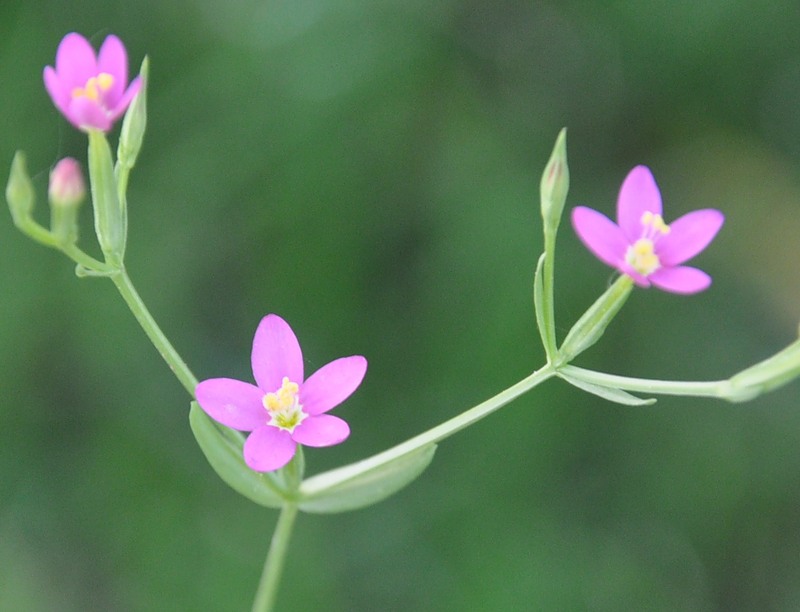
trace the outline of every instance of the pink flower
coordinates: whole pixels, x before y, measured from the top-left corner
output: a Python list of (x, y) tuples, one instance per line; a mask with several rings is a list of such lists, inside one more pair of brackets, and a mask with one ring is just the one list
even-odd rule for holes
[(651, 284), (666, 291), (683, 294), (695, 293), (706, 289), (711, 283), (711, 277), (699, 269), (680, 265), (702, 251), (712, 241), (724, 222), (724, 215), (716, 209), (704, 209), (691, 212), (666, 225), (662, 217), (662, 205), (660, 192), (649, 169), (644, 166), (636, 166), (628, 175), (622, 185), (617, 202), (617, 224), (595, 210), (585, 207), (576, 207), (572, 214), (573, 227), (584, 244), (600, 260), (632, 278), (637, 285), (647, 288)]
[(331, 446), (343, 442), (350, 434), (349, 426), (342, 419), (325, 413), (342, 402), (356, 390), (366, 373), (367, 361), (363, 356), (344, 357), (325, 365), (304, 381), (303, 356), (297, 339), (289, 325), (277, 315), (269, 314), (261, 320), (254, 338), (251, 359), (253, 374), (258, 385), (226, 378), (209, 379), (198, 383), (195, 393), (199, 405), (211, 418), (233, 429), (250, 432), (243, 449), (245, 463), (255, 471), (266, 472), (281, 468), (291, 460), (298, 444), (315, 447)]
[(83, 131), (94, 129), (106, 132), (112, 128), (114, 122), (121, 117), (141, 87), (140, 77), (135, 78), (128, 87), (128, 62), (125, 47), (116, 36), (108, 36), (103, 43), (97, 56), (88, 41), (76, 32), (65, 35), (59, 45), (56, 56), (55, 69), (50, 66), (45, 67), (43, 75), (45, 86), (56, 107), (74, 126)]

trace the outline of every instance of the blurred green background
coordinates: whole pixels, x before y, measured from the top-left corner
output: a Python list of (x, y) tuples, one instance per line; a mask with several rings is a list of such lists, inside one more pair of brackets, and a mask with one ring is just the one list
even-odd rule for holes
[[(541, 247), (537, 184), (559, 128), (567, 126), (572, 185), (567, 207), (585, 203), (612, 216), (619, 183), (634, 164), (650, 165), (662, 189), (668, 221), (692, 209), (717, 206), (728, 218), (719, 238), (695, 262), (715, 277), (711, 291), (689, 298), (638, 289), (600, 344), (579, 359), (580, 365), (628, 375), (698, 380), (724, 378), (781, 348), (795, 338), (800, 317), (800, 214), (800, 9), (796, 0), (530, 1), (315, 0), (215, 2), (3, 0), (0, 14), (0, 167), (8, 168), (16, 148), (26, 150), (44, 221), (47, 172), (60, 156), (85, 157), (85, 138), (55, 112), (40, 79), (64, 33), (77, 30), (98, 46), (109, 32), (124, 39), (135, 71), (146, 52), (152, 60), (148, 135), (130, 187), (129, 272), (153, 313), (198, 376), (250, 378), (249, 347), (258, 320), (269, 311), (285, 316), (301, 339), (310, 371), (343, 354), (365, 354), (371, 364), (364, 386), (335, 413), (349, 420), (353, 433), (346, 445), (305, 454), (312, 473), (362, 458), (424, 430), (503, 389), (543, 363), (530, 299), (534, 265)], [(435, 461), (419, 481), (378, 506), (346, 515), (299, 517), (279, 602), (281, 610), (800, 610), (800, 384), (791, 385), (748, 404), (665, 398), (650, 408), (622, 408), (553, 381), (440, 446)], [(187, 428), (188, 399), (107, 281), (76, 279), (69, 260), (20, 236), (6, 214), (0, 239), (0, 610), (248, 610), (277, 515), (233, 493), (211, 472)], [(587, 253), (565, 222), (560, 238), (556, 282), (559, 335), (605, 289), (613, 273)], [(83, 247), (95, 253), (89, 208), (82, 211)]]

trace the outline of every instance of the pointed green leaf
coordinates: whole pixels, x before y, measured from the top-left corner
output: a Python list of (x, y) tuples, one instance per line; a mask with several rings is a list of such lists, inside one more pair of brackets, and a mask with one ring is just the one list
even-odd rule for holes
[(576, 387), (609, 401), (625, 405), (636, 406), (650, 405), (656, 402), (655, 398), (642, 399), (618, 388), (603, 386), (588, 382), (560, 372), (557, 374), (566, 381)]
[(284, 501), (281, 492), (270, 475), (254, 471), (245, 464), (242, 453), (244, 440), (241, 434), (231, 429), (217, 424), (202, 410), (196, 402), (192, 402), (190, 413), (190, 427), (202, 451), (211, 466), (224, 482), (239, 493), (257, 504), (272, 508), (282, 508)]
[(534, 306), (537, 325), (542, 343), (549, 362), (555, 357), (557, 350), (555, 336), (554, 320), (548, 318), (549, 312), (545, 309), (544, 300), (543, 275), (543, 267), (547, 256), (544, 252), (540, 257), (537, 264), (534, 281)]
[(358, 509), (379, 502), (400, 490), (417, 478), (431, 462), (436, 448), (436, 444), (430, 444), (417, 450), (407, 453), (387, 462), (376, 463), (373, 467), (374, 458), (368, 459), (314, 476), (303, 482), (299, 491), (299, 509), (311, 513), (334, 513)]
[(622, 275), (597, 299), (575, 324), (568, 333), (559, 350), (559, 358), (560, 364), (569, 364), (574, 358), (597, 342), (603, 334), (606, 328), (617, 314), (628, 298), (634, 285), (633, 281), (628, 275)]

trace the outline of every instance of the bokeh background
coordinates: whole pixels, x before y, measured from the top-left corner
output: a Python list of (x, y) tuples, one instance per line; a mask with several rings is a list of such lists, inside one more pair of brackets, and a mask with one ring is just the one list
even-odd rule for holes
[[(129, 272), (156, 317), (198, 377), (248, 377), (251, 336), (264, 313), (277, 312), (291, 323), (303, 344), (309, 372), (342, 354), (365, 354), (371, 364), (364, 386), (335, 412), (352, 423), (348, 444), (306, 453), (311, 473), (357, 460), (431, 427), (517, 381), (544, 362), (532, 316), (533, 268), (541, 247), (537, 184), (556, 136), (566, 125), (572, 182), (568, 205), (586, 204), (612, 215), (619, 183), (634, 164), (650, 165), (662, 189), (668, 221), (694, 208), (718, 207), (728, 218), (720, 237), (695, 262), (715, 277), (711, 291), (689, 298), (638, 289), (601, 342), (578, 360), (580, 365), (627, 375), (698, 380), (724, 378), (790, 343), (800, 321), (800, 37), (800, 8), (795, 0), (468, 1), (464, 0), (124, 1), (3, 0), (0, 11), (0, 167), (8, 168), (16, 148), (26, 150), (44, 221), (47, 171), (63, 155), (85, 160), (85, 139), (55, 112), (40, 78), (64, 33), (78, 30), (98, 46), (109, 32), (125, 40), (134, 71), (146, 53), (152, 58), (148, 135), (130, 186)], [(553, 381), (441, 445), (432, 466), (415, 484), (377, 506), (349, 514), (299, 517), (280, 597), (281, 610), (800, 610), (800, 383), (745, 405), (666, 397), (650, 408), (622, 408)], [(277, 514), (241, 498), (217, 479), (195, 444), (187, 423), (189, 399), (146, 339), (109, 281), (76, 279), (69, 260), (20, 236), (6, 214), (0, 239), (0, 610), (41, 611), (248, 610)], [(584, 250), (565, 222), (558, 246), (557, 319), (560, 336), (608, 284), (613, 273)], [(96, 254), (89, 207), (82, 212), (83, 247)]]

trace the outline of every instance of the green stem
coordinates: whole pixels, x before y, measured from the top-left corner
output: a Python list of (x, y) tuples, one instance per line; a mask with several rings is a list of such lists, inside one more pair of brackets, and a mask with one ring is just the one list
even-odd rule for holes
[(124, 268), (120, 268), (119, 272), (110, 276), (125, 301), (141, 326), (170, 368), (193, 399), (198, 381), (158, 326), (134, 287)]
[(312, 477), (303, 481), (301, 492), (309, 497), (319, 490), (323, 490), (372, 470), (433, 443), (438, 442), (477, 422), (546, 380), (556, 375), (556, 370), (551, 364), (547, 364), (527, 377), (489, 399), (442, 423), (387, 450), (357, 462)]
[(482, 419), (536, 386), (555, 375), (555, 369), (547, 365), (489, 399), (442, 423), (394, 447), (385, 453), (397, 451), (397, 455), (401, 455), (446, 438)]
[(701, 397), (713, 397), (723, 399), (729, 399), (729, 382), (725, 380), (721, 381), (696, 382), (692, 381), (667, 381), (637, 378), (608, 374), (585, 369), (570, 365), (561, 366), (560, 370), (566, 374), (587, 382), (607, 387), (643, 393)]
[(286, 502), (283, 507), (280, 514), (273, 534), (269, 551), (265, 563), (252, 608), (252, 612), (267, 612), (272, 611), (276, 597), (294, 524), (298, 511), (298, 507), (296, 503)]
[(67, 244), (58, 246), (65, 254), (78, 264), (87, 270), (100, 274), (111, 276), (115, 269), (111, 266), (96, 259), (85, 253), (79, 248), (73, 244)]
[(545, 258), (543, 266), (543, 295), (542, 297), (543, 317), (545, 328), (542, 332), (545, 346), (549, 362), (553, 360), (557, 351), (557, 344), (555, 332), (554, 293), (554, 262), (556, 235), (555, 231), (544, 231), (545, 253)]

